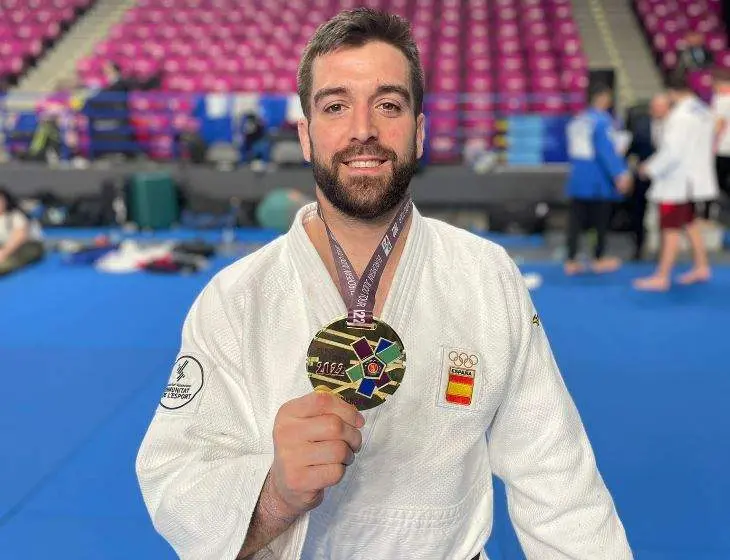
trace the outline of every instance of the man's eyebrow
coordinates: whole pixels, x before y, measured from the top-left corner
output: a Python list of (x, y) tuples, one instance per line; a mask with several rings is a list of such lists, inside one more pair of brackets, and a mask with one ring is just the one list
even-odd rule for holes
[(332, 87), (323, 88), (319, 90), (315, 93), (313, 97), (313, 102), (315, 106), (324, 98), (328, 96), (335, 95), (345, 95), (348, 93), (348, 89), (342, 86), (338, 86)]
[(380, 85), (376, 91), (376, 95), (381, 95), (390, 93), (399, 94), (409, 105), (411, 102), (411, 96), (409, 90), (405, 87), (401, 85), (395, 84), (384, 84)]

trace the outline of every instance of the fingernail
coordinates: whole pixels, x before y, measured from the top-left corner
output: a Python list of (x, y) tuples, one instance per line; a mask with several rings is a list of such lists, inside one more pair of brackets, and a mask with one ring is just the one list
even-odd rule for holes
[(358, 412), (357, 415), (358, 427), (360, 427), (364, 426), (365, 422), (365, 417), (361, 414), (363, 413)]

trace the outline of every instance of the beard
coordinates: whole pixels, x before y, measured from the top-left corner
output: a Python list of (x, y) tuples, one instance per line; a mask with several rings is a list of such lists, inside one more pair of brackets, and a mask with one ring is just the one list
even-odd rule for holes
[[(317, 185), (332, 205), (345, 215), (360, 220), (373, 220), (388, 214), (392, 210), (403, 200), (408, 190), (410, 183), (418, 168), (415, 140), (402, 160), (394, 151), (384, 147), (376, 142), (350, 146), (334, 154), (329, 166), (317, 157), (310, 138), (310, 146), (312, 157), (313, 174)], [(390, 162), (392, 170), (388, 175), (380, 177), (353, 177), (341, 180), (339, 174), (339, 165), (356, 156), (370, 156)]]

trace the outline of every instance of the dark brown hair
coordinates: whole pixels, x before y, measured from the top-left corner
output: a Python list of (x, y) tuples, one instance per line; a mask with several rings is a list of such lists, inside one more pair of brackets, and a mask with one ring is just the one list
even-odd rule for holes
[(691, 91), (691, 87), (689, 85), (688, 78), (686, 72), (679, 70), (675, 70), (670, 73), (666, 81), (666, 86), (668, 90), (678, 92), (684, 92)]
[(6, 211), (15, 210), (19, 208), (16, 199), (8, 189), (4, 185), (0, 185), (0, 198), (4, 199), (6, 206)]
[(422, 112), (424, 89), (424, 77), (418, 49), (411, 32), (410, 23), (400, 16), (369, 8), (358, 8), (350, 11), (343, 11), (319, 27), (310, 40), (305, 49), (299, 66), (297, 78), (297, 89), (305, 117), (310, 118), (310, 104), (312, 89), (312, 68), (314, 60), (319, 56), (331, 53), (342, 47), (360, 47), (372, 41), (382, 41), (400, 50), (408, 60), (410, 75), (410, 87), (413, 97), (413, 108), (416, 116)]

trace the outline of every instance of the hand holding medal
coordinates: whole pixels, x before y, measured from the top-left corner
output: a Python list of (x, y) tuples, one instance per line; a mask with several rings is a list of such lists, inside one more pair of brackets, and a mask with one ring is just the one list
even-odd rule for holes
[(398, 389), (405, 373), (406, 354), (402, 340), (391, 326), (373, 316), (373, 312), (378, 284), (391, 252), (412, 209), (412, 201), (408, 196), (401, 206), (360, 278), (356, 274), (346, 254), (325, 222), (326, 229), (338, 274), (340, 293), (348, 308), (348, 317), (338, 318), (318, 332), (311, 342), (308, 350), (306, 367), (310, 381), (316, 390), (330, 392), (361, 410), (373, 408), (381, 404)]
[(275, 418), (273, 433), (275, 454), (268, 481), (270, 502), (264, 504), (271, 514), (281, 519), (295, 518), (318, 505), (322, 501), (324, 488), (336, 485), (344, 474), (346, 466), (352, 463), (361, 446), (362, 440), (360, 429), (364, 424), (364, 418), (355, 408), (329, 394), (311, 393), (283, 404)]

